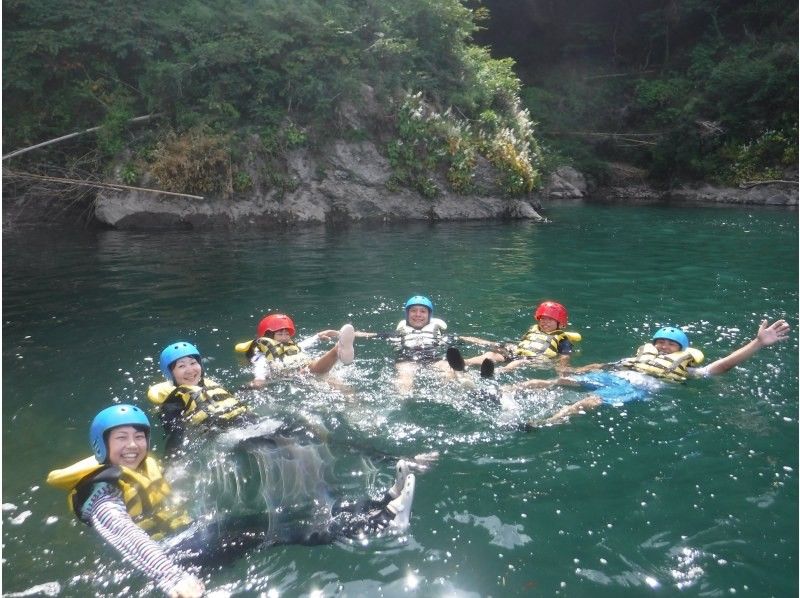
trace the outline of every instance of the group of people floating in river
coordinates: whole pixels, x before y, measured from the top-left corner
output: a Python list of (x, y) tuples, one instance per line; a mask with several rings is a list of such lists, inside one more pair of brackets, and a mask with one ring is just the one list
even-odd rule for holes
[[(380, 498), (327, 504), (323, 523), (307, 529), (275, 526), (267, 512), (250, 516), (190, 513), (171, 500), (171, 489), (151, 452), (151, 423), (141, 407), (118, 403), (99, 411), (90, 426), (89, 437), (93, 455), (65, 468), (50, 472), (47, 483), (67, 491), (70, 509), (79, 520), (88, 525), (168, 596), (182, 598), (204, 595), (203, 582), (190, 571), (192, 567), (223, 563), (259, 546), (291, 543), (318, 544), (408, 528), (415, 487), (414, 469), (425, 469), (412, 459), (399, 459), (395, 466), (395, 483)], [(488, 348), (482, 353), (464, 359), (442, 318), (434, 317), (434, 305), (428, 297), (417, 295), (406, 300), (403, 317), (392, 332), (380, 333), (357, 331), (348, 323), (338, 330), (324, 330), (304, 341), (295, 342), (296, 327), (289, 315), (272, 313), (258, 323), (255, 337), (234, 347), (249, 358), (254, 376), (248, 387), (262, 389), (274, 377), (303, 372), (324, 377), (338, 363), (348, 365), (354, 361), (354, 338), (384, 338), (397, 345), (396, 386), (402, 395), (412, 391), (417, 370), (428, 365), (451, 377), (465, 376), (469, 368), (478, 366), (483, 379), (528, 365), (551, 365), (558, 376), (511, 384), (506, 390), (576, 385), (592, 392), (545, 419), (526, 423), (524, 429), (553, 424), (603, 404), (618, 404), (646, 398), (663, 384), (722, 374), (766, 347), (788, 338), (789, 326), (785, 320), (762, 321), (754, 338), (734, 352), (703, 367), (704, 353), (691, 346), (687, 334), (677, 327), (662, 327), (630, 357), (610, 363), (571, 367), (569, 358), (582, 335), (567, 329), (568, 312), (562, 304), (547, 300), (534, 309), (534, 322), (517, 343), (499, 343), (465, 335), (458, 340)], [(191, 342), (177, 341), (164, 347), (158, 363), (166, 380), (150, 387), (147, 396), (161, 420), (166, 436), (165, 459), (179, 459), (232, 428), (257, 425), (260, 418), (249, 404), (207, 376), (200, 351)], [(287, 425), (239, 443), (232, 451), (266, 450), (270, 454), (301, 450)], [(330, 349), (315, 359), (307, 350), (321, 339), (337, 341)]]

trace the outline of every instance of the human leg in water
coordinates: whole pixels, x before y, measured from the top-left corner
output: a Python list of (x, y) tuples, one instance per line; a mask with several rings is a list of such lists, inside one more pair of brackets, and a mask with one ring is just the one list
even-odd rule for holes
[(337, 352), (339, 361), (344, 365), (349, 365), (354, 360), (354, 350), (353, 343), (355, 336), (354, 326), (347, 324), (339, 330), (339, 338), (337, 344)]
[(551, 416), (543, 419), (535, 419), (528, 422), (523, 426), (526, 431), (532, 431), (538, 428), (545, 426), (561, 423), (567, 420), (571, 415), (582, 414), (589, 410), (597, 407), (603, 403), (603, 399), (596, 395), (590, 395), (585, 398), (569, 405), (563, 407)]
[[(181, 562), (202, 567), (225, 565), (232, 562), (251, 550), (266, 546), (297, 544), (312, 546), (331, 543), (347, 539), (359, 539), (389, 530), (404, 531), (409, 527), (415, 489), (415, 477), (406, 461), (399, 460), (395, 469), (396, 474), (393, 486), (388, 489), (380, 500), (367, 499), (353, 503), (343, 502), (331, 509), (321, 518), (309, 513), (307, 509), (300, 508), (300, 516), (268, 511), (254, 513), (208, 517), (195, 521), (188, 529), (167, 541), (167, 550)], [(323, 504), (317, 504), (311, 511), (328, 510)]]
[(353, 326), (349, 324), (345, 324), (339, 331), (339, 338), (336, 345), (329, 350), (321, 357), (309, 364), (309, 371), (317, 375), (326, 374), (340, 361), (345, 365), (352, 363), (354, 356), (353, 340), (355, 335)]
[[(347, 537), (353, 537), (367, 533), (374, 533), (390, 528), (400, 531), (407, 529), (410, 523), (411, 512), (415, 489), (415, 475), (410, 472), (410, 465), (404, 460), (399, 460), (396, 466), (395, 484), (385, 492), (381, 500), (376, 501), (370, 500), (365, 503), (341, 503), (336, 510), (335, 515), (342, 518), (338, 533)], [(362, 517), (366, 513), (366, 520)]]
[(396, 369), (395, 386), (398, 393), (405, 396), (411, 394), (414, 384), (417, 368), (418, 367), (416, 363), (412, 361), (400, 361), (396, 363)]

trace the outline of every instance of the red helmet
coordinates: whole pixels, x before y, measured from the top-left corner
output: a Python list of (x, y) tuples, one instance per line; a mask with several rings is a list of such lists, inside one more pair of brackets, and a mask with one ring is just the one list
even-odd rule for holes
[(565, 307), (559, 303), (551, 301), (545, 301), (540, 304), (535, 311), (534, 316), (537, 321), (542, 317), (549, 317), (557, 321), (559, 328), (562, 328), (566, 326), (568, 319), (568, 313)]
[(283, 314), (270, 314), (263, 318), (258, 325), (257, 330), (257, 337), (263, 337), (267, 331), (272, 332), (276, 332), (283, 329), (288, 329), (290, 335), (294, 336), (296, 331), (295, 326), (291, 318)]

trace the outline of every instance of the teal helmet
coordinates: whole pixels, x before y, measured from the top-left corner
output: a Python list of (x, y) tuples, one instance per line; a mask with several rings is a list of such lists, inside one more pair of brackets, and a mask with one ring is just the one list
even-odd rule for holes
[(159, 363), (160, 369), (167, 380), (172, 381), (173, 377), (171, 372), (170, 367), (177, 360), (187, 356), (194, 356), (200, 363), (201, 359), (201, 355), (199, 351), (193, 344), (187, 342), (179, 341), (171, 343), (163, 349), (160, 355)]
[(91, 423), (89, 435), (90, 444), (94, 452), (94, 456), (99, 463), (104, 463), (108, 460), (107, 433), (114, 428), (127, 425), (144, 429), (147, 436), (149, 450), (150, 423), (145, 413), (138, 407), (127, 404), (119, 404), (104, 409), (97, 414)]
[(683, 351), (688, 348), (690, 344), (688, 336), (680, 329), (673, 327), (664, 327), (660, 329), (653, 335), (652, 340), (663, 339), (669, 340), (678, 343)]
[(433, 303), (427, 296), (416, 295), (409, 298), (406, 302), (404, 307), (406, 315), (407, 316), (409, 308), (413, 306), (418, 305), (426, 307), (429, 311), (430, 315), (434, 314), (433, 313)]

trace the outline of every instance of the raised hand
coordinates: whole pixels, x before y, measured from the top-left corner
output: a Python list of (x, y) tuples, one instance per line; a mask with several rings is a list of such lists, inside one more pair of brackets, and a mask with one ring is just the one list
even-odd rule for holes
[(764, 319), (761, 323), (756, 337), (759, 343), (763, 346), (768, 346), (787, 339), (789, 334), (790, 327), (788, 323), (782, 319), (776, 321), (767, 327), (768, 320)]

